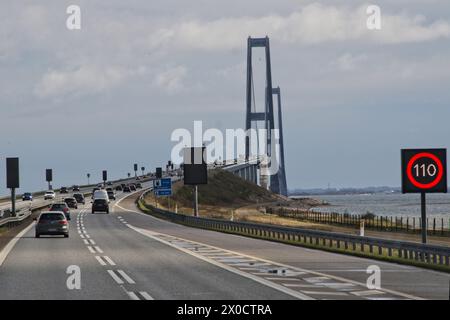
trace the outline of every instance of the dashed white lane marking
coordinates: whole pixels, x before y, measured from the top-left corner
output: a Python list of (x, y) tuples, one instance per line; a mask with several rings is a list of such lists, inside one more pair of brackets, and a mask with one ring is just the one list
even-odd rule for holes
[(123, 278), (124, 279), (130, 284), (135, 284), (135, 281), (130, 277), (122, 270), (117, 270), (117, 271)]
[(127, 293), (131, 300), (140, 300), (138, 296), (133, 292), (131, 292), (127, 291)]
[(100, 265), (105, 266), (106, 266), (106, 264), (100, 256), (95, 256), (95, 257), (100, 264)]
[(88, 240), (85, 239), (83, 240), (85, 245), (89, 245), (89, 244)]
[(100, 253), (104, 253), (102, 252), (104, 251), (97, 246), (94, 247), (97, 252)]
[(97, 252), (91, 247), (93, 246), (87, 246), (87, 247), (90, 252), (95, 254)]
[[(278, 281), (300, 281), (300, 279), (292, 278), (275, 277), (265, 277), (265, 279), (273, 281), (273, 280)], [(264, 273), (264, 275), (267, 275), (267, 273)], [(261, 274), (263, 273), (259, 273), (257, 274)]]
[(303, 291), (305, 290), (301, 291), (306, 294), (315, 295), (320, 295), (341, 296), (347, 296), (349, 295), (343, 292), (334, 292), (316, 291)]
[(85, 237), (89, 239), (91, 237), (89, 235), (85, 233)]
[(90, 240), (87, 240), (90, 244), (95, 245), (96, 244), (95, 241), (92, 240), (92, 239), (88, 239)]
[(107, 271), (117, 284), (124, 284), (124, 282), (121, 278), (117, 276), (115, 272), (112, 270), (107, 270)]
[(142, 295), (145, 300), (154, 300), (154, 298), (148, 294), (148, 293), (144, 291), (142, 291), (138, 292)]
[(107, 256), (103, 256), (103, 259), (107, 261), (111, 266), (115, 266), (116, 265), (114, 261), (109, 257)]
[(84, 235), (80, 233), (80, 237), (83, 239), (85, 239), (85, 236)]
[(358, 296), (367, 296), (374, 295), (383, 294), (383, 292), (376, 290), (369, 290), (365, 291), (357, 291), (349, 292), (352, 294)]

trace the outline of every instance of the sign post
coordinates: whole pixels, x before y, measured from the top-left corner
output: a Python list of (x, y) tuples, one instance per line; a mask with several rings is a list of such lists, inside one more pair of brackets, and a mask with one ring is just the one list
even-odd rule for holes
[(427, 243), (427, 229), (426, 206), (426, 193), (447, 193), (447, 174), (446, 149), (401, 149), (402, 173), (402, 193), (421, 193), (421, 223), (422, 243)]
[(11, 214), (12, 216), (16, 216), (16, 198), (15, 189), (20, 187), (19, 178), (19, 158), (7, 158), (6, 161), (7, 184), (7, 188), (11, 189), (11, 201), (12, 205), (11, 210)]
[(48, 190), (52, 190), (52, 186), (51, 183), (53, 179), (52, 169), (46, 169), (46, 180), (48, 183)]
[(106, 185), (106, 183), (108, 179), (107, 176), (107, 170), (103, 170), (102, 173), (103, 183), (105, 187)]
[(183, 165), (184, 177), (184, 185), (194, 185), (194, 214), (197, 218), (199, 214), (198, 201), (198, 185), (207, 184), (207, 172), (206, 153), (205, 155), (206, 147), (193, 147), (189, 148), (184, 148), (184, 161)]
[(137, 177), (138, 166), (139, 165), (135, 163), (134, 166), (135, 177)]

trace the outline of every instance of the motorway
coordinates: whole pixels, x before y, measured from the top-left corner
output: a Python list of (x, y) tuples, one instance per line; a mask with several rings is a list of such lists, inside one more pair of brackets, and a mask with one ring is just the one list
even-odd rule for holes
[[(15, 239), (16, 244), (0, 254), (0, 265), (3, 256), (4, 260), (0, 268), (0, 299), (132, 299), (137, 300), (170, 299), (248, 299), (252, 300), (273, 299), (448, 299), (450, 275), (418, 268), (353, 257), (238, 236), (197, 229), (174, 224), (138, 212), (134, 200), (139, 196), (138, 192), (134, 194), (120, 194), (111, 214), (90, 214), (89, 204), (72, 211), (72, 220), (70, 224), (70, 235), (68, 239), (53, 237), (35, 239), (33, 224)], [(365, 270), (371, 265), (378, 265), (381, 269), (381, 289), (370, 290), (365, 286), (368, 275)], [(66, 272), (69, 266), (78, 266), (81, 271), (81, 289), (70, 290), (66, 283), (69, 276)]]

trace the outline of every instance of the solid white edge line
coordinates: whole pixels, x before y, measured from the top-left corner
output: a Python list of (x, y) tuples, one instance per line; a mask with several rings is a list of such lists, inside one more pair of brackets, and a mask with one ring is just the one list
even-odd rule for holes
[(14, 247), (19, 240), (36, 224), (33, 222), (27, 227), (10, 240), (0, 253), (0, 266), (2, 266), (7, 257)]

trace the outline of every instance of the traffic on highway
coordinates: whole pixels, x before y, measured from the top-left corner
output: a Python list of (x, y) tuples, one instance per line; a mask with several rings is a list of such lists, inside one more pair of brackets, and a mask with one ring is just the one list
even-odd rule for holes
[[(362, 2), (333, 0), (123, 1), (69, 1), (1, 1), (0, 6), (0, 305), (3, 314), (29, 312), (64, 317), (76, 310), (89, 317), (88, 305), (113, 312), (125, 318), (143, 308), (144, 317), (187, 319), (264, 319), (311, 316), (320, 318), (326, 310), (336, 316), (364, 318), (376, 312), (390, 313), (386, 306), (401, 302), (400, 311), (415, 312), (425, 300), (443, 304), (450, 300), (450, 196), (448, 192), (447, 156), (450, 112), (450, 12), (447, 0)], [(353, 304), (371, 304), (359, 311)], [(17, 307), (35, 303), (35, 308)]]

